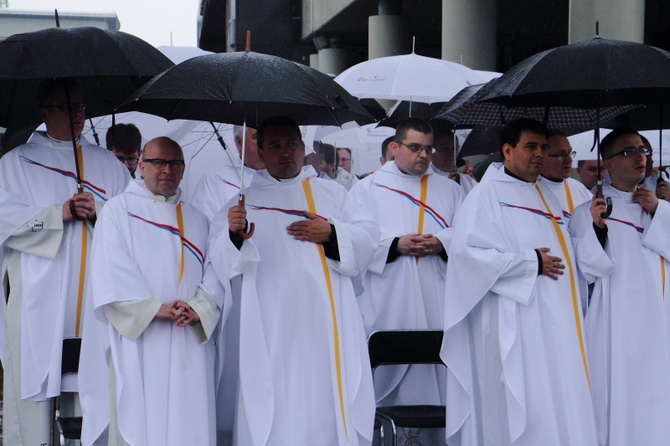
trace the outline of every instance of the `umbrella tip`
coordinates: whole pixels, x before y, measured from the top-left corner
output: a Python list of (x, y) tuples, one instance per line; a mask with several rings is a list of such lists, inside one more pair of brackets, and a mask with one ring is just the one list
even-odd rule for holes
[(594, 39), (600, 39), (601, 37), (599, 35), (599, 23), (597, 20), (595, 23), (595, 35)]
[(251, 37), (251, 30), (247, 30), (246, 35), (246, 40), (245, 51), (249, 52), (250, 51)]

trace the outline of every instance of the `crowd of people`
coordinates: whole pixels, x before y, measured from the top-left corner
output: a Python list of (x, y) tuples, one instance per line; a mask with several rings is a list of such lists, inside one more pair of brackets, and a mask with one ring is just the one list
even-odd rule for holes
[[(236, 155), (200, 182), (188, 203), (179, 188), (186, 166), (181, 146), (167, 137), (154, 138), (142, 148), (139, 128), (120, 124), (107, 131), (107, 150), (88, 143), (82, 135), (86, 101), (75, 81), (45, 80), (38, 93), (39, 115), (47, 128), (0, 159), (0, 232), (3, 292), (4, 442), (13, 445), (58, 445), (52, 402), (57, 397), (59, 413), (83, 417), (83, 445), (368, 445), (373, 442), (375, 405), (447, 404), (446, 430), (423, 435), (426, 444), (471, 445), (664, 445), (670, 438), (670, 337), (666, 291), (670, 235), (670, 187), (653, 169), (650, 144), (633, 129), (615, 129), (601, 141), (602, 163), (587, 159), (577, 165), (579, 181), (571, 177), (574, 153), (565, 134), (528, 119), (510, 121), (501, 133), (500, 162), (490, 165), (478, 184), (467, 167), (458, 172), (453, 133), (441, 123), (408, 117), (381, 147), (380, 169), (357, 178), (352, 172), (351, 150), (318, 143), (307, 151), (297, 124), (285, 117), (270, 118), (256, 128), (235, 128)], [(442, 358), (446, 366), (394, 366), (372, 373), (365, 339), (373, 331), (388, 329), (443, 329)], [(77, 337), (82, 339), (79, 372), (75, 380), (60, 376), (63, 359)]]

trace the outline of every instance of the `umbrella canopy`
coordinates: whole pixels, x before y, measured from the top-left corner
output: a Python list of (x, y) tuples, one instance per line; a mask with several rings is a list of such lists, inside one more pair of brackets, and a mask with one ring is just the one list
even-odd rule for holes
[(158, 50), (143, 40), (126, 33), (89, 27), (67, 29), (55, 28), (11, 36), (0, 42), (0, 127), (18, 127), (40, 122), (36, 97), (38, 86), (43, 79), (68, 77), (76, 79), (81, 87), (86, 103), (86, 116), (91, 117), (108, 114), (134, 91), (154, 76), (173, 65), (171, 61)]
[(595, 38), (591, 40), (562, 46), (533, 55), (513, 67), (488, 88), (480, 100), (498, 103), (509, 106), (556, 106), (592, 108), (626, 104), (657, 104), (670, 102), (670, 52), (647, 45), (631, 42)]
[(439, 102), (430, 104), (424, 103), (419, 103), (407, 101), (398, 101), (389, 111), (388, 116), (380, 121), (379, 126), (386, 126), (395, 128), (402, 120), (410, 117), (414, 117), (426, 119), (432, 119), (448, 102)]
[(360, 98), (368, 98), (402, 100), (427, 103), (444, 102), (450, 99), (463, 88), (469, 85), (483, 83), (498, 75), (498, 73), (477, 71), (460, 64), (439, 59), (422, 56), (413, 53), (405, 55), (384, 57), (362, 62), (349, 68), (334, 79), (353, 95)]
[(443, 119), (453, 123), (456, 127), (465, 128), (476, 126), (504, 126), (508, 122), (515, 119), (524, 118), (534, 119), (544, 123), (548, 128), (563, 129), (586, 129), (593, 128), (597, 125), (598, 115), (601, 123), (634, 109), (636, 105), (615, 106), (605, 107), (599, 110), (570, 107), (528, 106), (507, 107), (497, 103), (479, 101), (490, 87), (486, 84), (468, 86), (462, 90), (438, 112), (434, 115), (434, 119)]
[(282, 115), (292, 119), (299, 124), (341, 125), (346, 122), (371, 123), (375, 120), (358, 101), (327, 75), (305, 66), (276, 56), (245, 51), (241, 52), (204, 55), (187, 60), (169, 69), (157, 76), (132, 95), (119, 110), (137, 110), (161, 116), (167, 119), (188, 119), (229, 123), (256, 126), (269, 117)]

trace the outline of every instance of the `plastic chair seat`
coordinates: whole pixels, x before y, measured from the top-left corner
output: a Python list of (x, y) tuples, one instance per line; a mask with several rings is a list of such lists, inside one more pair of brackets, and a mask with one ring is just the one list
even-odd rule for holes
[(377, 414), (393, 422), (396, 426), (401, 427), (432, 428), (444, 428), (446, 419), (446, 407), (437, 405), (410, 405), (406, 406), (399, 406), (377, 407)]

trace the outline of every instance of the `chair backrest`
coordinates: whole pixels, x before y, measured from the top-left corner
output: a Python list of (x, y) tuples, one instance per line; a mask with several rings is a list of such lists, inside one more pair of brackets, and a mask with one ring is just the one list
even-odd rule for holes
[(443, 334), (443, 330), (379, 330), (370, 334), (368, 338), (368, 347), (372, 370), (381, 365), (404, 364), (443, 364), (440, 356)]
[(63, 340), (63, 347), (61, 371), (61, 375), (64, 375), (68, 373), (77, 373), (78, 371), (80, 358), (81, 344), (81, 338), (67, 338)]

